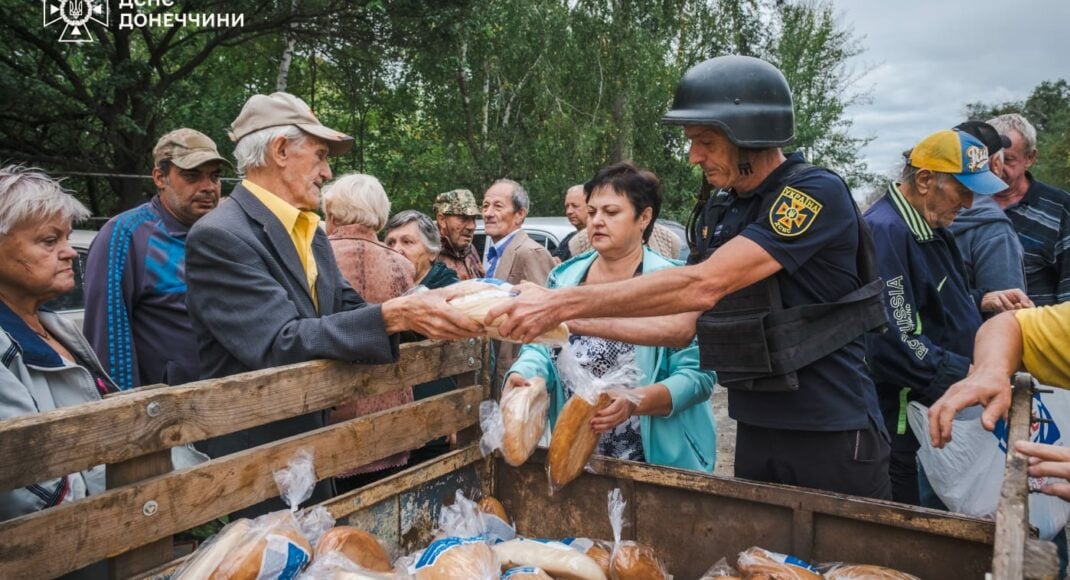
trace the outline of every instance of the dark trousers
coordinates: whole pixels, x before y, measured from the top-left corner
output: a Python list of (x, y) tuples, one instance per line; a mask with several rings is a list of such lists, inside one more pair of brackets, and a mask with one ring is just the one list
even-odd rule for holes
[(738, 423), (735, 462), (735, 476), (744, 479), (801, 486), (826, 491), (880, 499), (891, 499), (891, 485), (889, 479), (889, 441), (883, 429), (871, 421), (867, 429), (824, 432), (765, 428)]
[(889, 468), (892, 490), (892, 499), (898, 502), (913, 505), (921, 505), (920, 501), (917, 456), (917, 452), (913, 450), (903, 449), (892, 450)]

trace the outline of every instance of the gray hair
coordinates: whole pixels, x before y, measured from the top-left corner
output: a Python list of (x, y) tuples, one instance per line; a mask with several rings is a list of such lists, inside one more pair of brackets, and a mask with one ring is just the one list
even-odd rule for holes
[(386, 223), (385, 230), (388, 233), (393, 230), (414, 222), (417, 224), (417, 228), (420, 234), (421, 240), (434, 259), (441, 251), (440, 233), (438, 228), (434, 221), (425, 214), (416, 210), (405, 210), (396, 214)]
[(512, 192), (511, 196), (514, 212), (527, 211), (530, 205), (528, 194), (521, 184), (511, 179), (503, 178), (495, 181), (490, 187), (500, 184), (509, 184), (512, 188)]
[(364, 174), (352, 173), (341, 177), (328, 186), (322, 195), (322, 208), (326, 216), (330, 216), (339, 225), (358, 224), (372, 229), (377, 232), (383, 228), (388, 218), (391, 204), (383, 187), (376, 177)]
[(1025, 151), (1027, 154), (1036, 150), (1037, 139), (1036, 134), (1036, 130), (1031, 123), (1019, 114), (1012, 113), (998, 116), (987, 121), (991, 125), (1002, 135), (1008, 135), (1011, 130), (1018, 132), (1022, 137), (1025, 143)]
[(29, 168), (18, 165), (10, 165), (0, 169), (0, 236), (5, 236), (20, 225), (33, 220), (46, 220), (57, 216), (72, 223), (87, 219), (92, 213), (57, 181), (53, 179), (37, 168)]
[(235, 158), (237, 171), (240, 175), (244, 175), (248, 169), (255, 169), (267, 166), (267, 153), (271, 143), (278, 137), (285, 137), (289, 142), (300, 143), (306, 138), (306, 133), (295, 125), (285, 125), (265, 128), (246, 135), (237, 142), (233, 154)]

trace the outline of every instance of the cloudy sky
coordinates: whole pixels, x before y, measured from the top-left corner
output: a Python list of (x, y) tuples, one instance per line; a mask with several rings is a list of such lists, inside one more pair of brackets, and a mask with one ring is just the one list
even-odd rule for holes
[(965, 104), (971, 102), (996, 103), (1024, 98), (1043, 80), (1070, 79), (1070, 0), (973, 0), (833, 0), (841, 22), (861, 39), (865, 52), (850, 63), (858, 71), (868, 71), (857, 86), (870, 91), (871, 102), (853, 107), (847, 112), (854, 122), (854, 135), (876, 137), (862, 152), (871, 170), (883, 174), (891, 172), (900, 158), (900, 153), (931, 132), (953, 126), (965, 118)]

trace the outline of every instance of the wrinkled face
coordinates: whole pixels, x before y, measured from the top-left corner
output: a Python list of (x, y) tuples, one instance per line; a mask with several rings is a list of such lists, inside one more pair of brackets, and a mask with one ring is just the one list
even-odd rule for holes
[(384, 241), (387, 246), (401, 253), (413, 264), (417, 273), (424, 272), (430, 268), (432, 257), (422, 239), (416, 222), (411, 222), (389, 231), (386, 235)]
[(629, 252), (642, 244), (643, 232), (650, 222), (652, 211), (649, 207), (637, 216), (633, 203), (626, 195), (619, 193), (610, 186), (602, 186), (593, 191), (588, 204), (589, 216), (587, 230), (592, 246), (601, 254), (613, 254)]
[(182, 223), (189, 226), (208, 213), (218, 205), (221, 192), (221, 163), (217, 161), (205, 163), (193, 169), (182, 169), (171, 163), (166, 176), (158, 167), (153, 169), (153, 178), (165, 208)]
[(928, 180), (927, 194), (923, 198), (922, 206), (919, 211), (930, 227), (935, 228), (946, 228), (953, 222), (960, 209), (971, 207), (974, 194), (951, 175), (943, 174), (938, 176), (933, 175)]
[(332, 178), (332, 173), (328, 163), (329, 148), (326, 141), (311, 135), (306, 135), (304, 139), (296, 141), (286, 141), (279, 156), (282, 174), (281, 179), (290, 198), (298, 209), (307, 210), (315, 210), (319, 205), (321, 187)]
[(505, 183), (493, 185), (484, 195), (482, 209), (486, 232), (491, 239), (496, 242), (521, 227), (526, 214), (525, 210), (515, 211), (512, 200), (512, 185)]
[(586, 228), (588, 216), (587, 204), (585, 200), (585, 195), (582, 187), (574, 187), (567, 191), (565, 199), (565, 214), (570, 224), (578, 230)]
[(470, 245), (472, 241), (476, 224), (476, 218), (467, 216), (439, 214), (436, 218), (437, 224), (442, 235), (448, 239), (453, 248), (459, 251), (465, 251)]
[(1036, 157), (1036, 150), (1026, 151), (1025, 139), (1017, 131), (1011, 130), (1007, 135), (1011, 141), (1011, 146), (1003, 150), (1004, 154), (1003, 166), (1001, 176), (1004, 182), (1013, 188), (1017, 184), (1027, 180), (1026, 173), (1032, 166)]
[(21, 297), (31, 297), (41, 303), (73, 290), (75, 283), (73, 265), (77, 252), (70, 246), (68, 238), (71, 231), (71, 223), (57, 216), (44, 220), (37, 220), (17, 226), (6, 235), (0, 237), (0, 287)]
[(699, 126), (685, 126), (685, 134), (691, 141), (689, 156), (689, 162), (700, 167), (709, 183), (716, 188), (728, 188), (733, 186), (740, 177), (738, 170), (739, 150), (735, 145), (731, 143), (723, 131), (713, 127)]

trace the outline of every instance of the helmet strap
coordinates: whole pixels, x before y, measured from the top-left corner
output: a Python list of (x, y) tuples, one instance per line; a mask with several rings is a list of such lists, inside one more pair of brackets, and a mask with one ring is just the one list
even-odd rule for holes
[(739, 148), (739, 160), (737, 166), (739, 173), (744, 176), (749, 176), (754, 172), (749, 158), (748, 150), (744, 148)]

